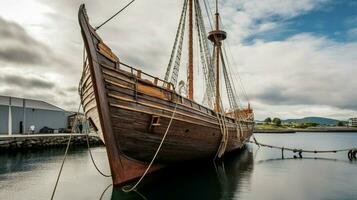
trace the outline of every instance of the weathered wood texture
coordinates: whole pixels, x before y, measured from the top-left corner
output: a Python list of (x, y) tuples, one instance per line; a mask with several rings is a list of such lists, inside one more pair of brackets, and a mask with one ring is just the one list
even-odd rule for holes
[[(143, 72), (122, 64), (117, 57), (95, 32), (89, 24), (83, 5), (79, 12), (79, 19), (88, 58), (88, 67), (85, 66), (80, 85), (80, 95), (86, 116), (101, 135), (106, 145), (109, 160), (113, 177), (114, 184), (118, 185), (141, 176), (147, 164), (152, 158), (168, 126), (170, 119), (177, 103), (177, 109), (167, 137), (157, 159), (158, 165), (153, 166), (152, 171), (168, 164), (196, 159), (213, 158), (217, 151), (222, 137), (216, 113), (212, 110), (193, 101), (177, 94), (171, 84)], [(233, 118), (225, 117), (226, 123), (229, 130), (229, 140), (226, 151), (231, 151), (240, 148), (252, 134), (254, 121), (248, 120), (243, 120), (236, 122)]]
[[(140, 176), (146, 168), (146, 164), (129, 158), (124, 154), (116, 144), (116, 140), (114, 136), (108, 101), (105, 91), (105, 85), (101, 68), (98, 61), (104, 63), (107, 61), (110, 65), (112, 59), (116, 62), (115, 58), (102, 60), (104, 57), (99, 54), (97, 47), (101, 40), (94, 30), (89, 24), (84, 5), (81, 5), (79, 10), (78, 17), (79, 22), (84, 43), (88, 58), (89, 74), (84, 73), (84, 80), (86, 76), (90, 77), (94, 95), (95, 103), (93, 103), (92, 107), (85, 108), (85, 112), (87, 116), (92, 117), (92, 119), (102, 135), (105, 143), (113, 181), (113, 185), (120, 185), (132, 180)], [(151, 170), (152, 171), (157, 170), (161, 165), (154, 165)], [(90, 90), (86, 88), (82, 88), (81, 91)], [(91, 98), (86, 96), (90, 100), (86, 103), (90, 104)], [(109, 54), (106, 56), (110, 57), (113, 55)], [(81, 101), (85, 100), (83, 96)], [(108, 49), (104, 50), (108, 52)]]
[[(213, 111), (202, 106), (198, 106), (194, 108), (190, 101), (183, 98), (185, 103), (181, 103), (178, 97), (173, 98), (175, 102), (166, 99), (170, 99), (169, 95), (175, 95), (175, 93), (160, 89), (158, 86), (146, 86), (145, 91), (141, 91), (139, 87), (134, 87), (142, 83), (132, 83), (131, 77), (124, 77), (120, 70), (113, 71), (109, 72), (107, 68), (103, 68), (105, 76), (108, 97), (111, 107), (110, 107), (114, 131), (118, 144), (128, 156), (141, 160), (150, 161), (162, 138), (167, 128), (175, 106), (177, 101), (177, 110), (167, 138), (158, 157), (158, 161), (163, 163), (176, 162), (214, 156), (217, 150), (222, 137), (216, 115)], [(238, 129), (233, 119), (227, 118), (226, 122), (229, 128), (229, 142), (227, 148), (227, 152), (241, 147), (244, 141), (250, 136), (252, 129), (252, 124), (247, 122), (240, 122), (242, 125), (242, 129)], [(153, 125), (153, 118), (158, 118), (159, 125)], [(157, 92), (146, 92), (151, 90)]]

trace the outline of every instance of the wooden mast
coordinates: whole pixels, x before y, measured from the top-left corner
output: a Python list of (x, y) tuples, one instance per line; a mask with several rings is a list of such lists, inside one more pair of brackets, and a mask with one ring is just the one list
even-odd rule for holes
[(188, 98), (191, 100), (193, 100), (193, 61), (193, 0), (189, 0), (189, 39), (189, 43), (188, 56), (189, 60), (188, 73), (188, 86), (189, 84)]
[[(218, 112), (220, 112), (220, 90), (219, 88), (220, 84), (219, 78), (220, 80), (219, 71), (220, 53), (220, 47), (221, 43), (217, 41), (216, 41), (215, 45), (216, 51), (216, 96), (215, 101), (216, 99), (215, 106), (215, 110)], [(216, 31), (220, 30), (219, 29), (219, 20), (218, 5), (218, 1), (216, 0), (216, 11), (215, 15), (216, 19)]]
[(216, 54), (217, 55), (212, 55), (216, 57), (216, 64), (215, 62), (216, 68), (216, 89), (215, 106), (215, 110), (216, 112), (220, 112), (221, 111), (220, 104), (220, 88), (219, 90), (220, 82), (220, 78), (219, 74), (220, 70), (219, 66), (220, 60), (220, 53), (221, 49), (222, 41), (226, 39), (226, 32), (220, 30), (219, 21), (219, 15), (218, 4), (218, 0), (216, 0), (216, 5), (215, 22), (215, 30), (211, 31), (208, 35), (208, 39), (212, 42), (213, 42)]

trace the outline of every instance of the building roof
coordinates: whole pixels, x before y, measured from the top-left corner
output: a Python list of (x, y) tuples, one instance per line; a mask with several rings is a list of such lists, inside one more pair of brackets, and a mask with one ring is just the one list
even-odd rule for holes
[(17, 107), (23, 107), (23, 103), (25, 99), (25, 102), (26, 108), (42, 109), (46, 110), (61, 111), (65, 111), (65, 110), (51, 104), (44, 101), (39, 100), (27, 99), (15, 97), (5, 96), (1, 96), (0, 94), (0, 105), (2, 105), (9, 106), (10, 102), (10, 97), (11, 99), (11, 105)]

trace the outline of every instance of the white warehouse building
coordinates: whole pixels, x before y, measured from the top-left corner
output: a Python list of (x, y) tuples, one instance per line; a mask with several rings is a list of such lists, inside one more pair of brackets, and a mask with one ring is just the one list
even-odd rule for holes
[(350, 118), (348, 121), (348, 125), (352, 127), (353, 126), (357, 126), (357, 118)]
[(38, 133), (42, 128), (47, 127), (56, 130), (63, 130), (68, 128), (68, 117), (74, 113), (64, 110), (51, 104), (47, 103), (43, 101), (28, 99), (6, 96), (0, 96), (0, 135), (8, 135), (26, 133), (33, 132), (29, 129), (34, 127), (34, 133)]

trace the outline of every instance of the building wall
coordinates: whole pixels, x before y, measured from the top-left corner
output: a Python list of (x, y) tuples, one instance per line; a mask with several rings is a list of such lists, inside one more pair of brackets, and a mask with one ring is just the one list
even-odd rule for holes
[[(26, 114), (25, 131), (28, 131), (30, 126), (33, 125), (35, 126), (35, 133), (38, 133), (40, 129), (46, 126), (54, 129), (67, 128), (68, 124), (68, 116), (72, 114), (65, 111), (59, 111), (40, 109), (26, 108)], [(14, 135), (20, 133), (20, 124), (23, 120), (23, 114), (24, 110), (23, 107), (18, 107), (12, 106), (12, 131)], [(8, 106), (0, 106), (0, 134), (8, 134)]]
[(357, 126), (357, 118), (352, 118), (350, 119), (349, 120), (349, 126)]
[(8, 106), (4, 106), (0, 105), (0, 134), (6, 133), (7, 135), (8, 131)]

